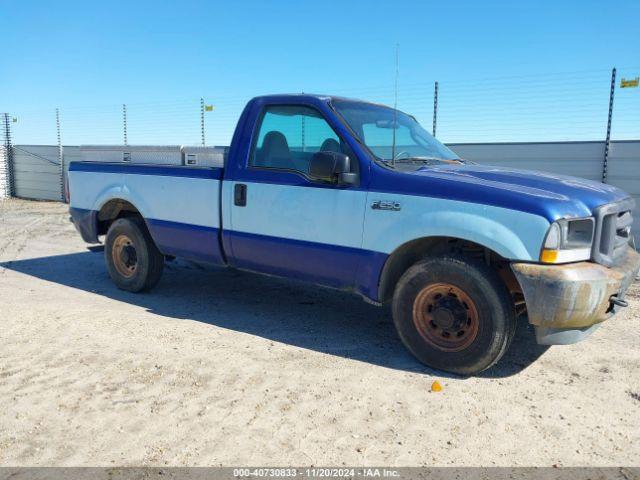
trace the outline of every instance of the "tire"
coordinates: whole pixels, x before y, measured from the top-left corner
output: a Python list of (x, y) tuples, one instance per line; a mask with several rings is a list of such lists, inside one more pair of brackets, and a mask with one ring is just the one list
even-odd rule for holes
[(447, 255), (423, 260), (410, 267), (400, 279), (395, 289), (392, 307), (394, 323), (401, 339), (410, 352), (425, 365), (437, 369), (464, 375), (473, 375), (489, 368), (503, 356), (512, 340), (516, 329), (515, 309), (507, 288), (494, 271), (482, 262), (459, 255)]
[(157, 248), (150, 235), (143, 220), (137, 217), (119, 218), (112, 223), (107, 233), (105, 243), (105, 259), (109, 275), (119, 289), (134, 292), (148, 291), (156, 285), (160, 279), (164, 265), (164, 257)]

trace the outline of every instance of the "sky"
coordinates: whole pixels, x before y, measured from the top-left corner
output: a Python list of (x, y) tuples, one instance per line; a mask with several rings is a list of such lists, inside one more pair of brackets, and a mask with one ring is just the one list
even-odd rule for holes
[(439, 83), (437, 138), (447, 142), (501, 141), (601, 140), (605, 135), (612, 66), (618, 69), (612, 136), (616, 139), (640, 139), (640, 88), (619, 89), (620, 77), (632, 78), (640, 75), (640, 1), (458, 1), (454, 2), (349, 0), (269, 1), (62, 1), (0, 0), (0, 18), (4, 45), (0, 79), (0, 112), (9, 112), (17, 121), (12, 124), (15, 143), (57, 143), (55, 109), (59, 107), (62, 141), (66, 144), (122, 143), (123, 131), (123, 104), (127, 104), (127, 131), (130, 144), (197, 144), (201, 141), (200, 98), (215, 108), (205, 114), (206, 144), (228, 144), (243, 104), (255, 95), (288, 92), (312, 92), (343, 95), (392, 104), (398, 51), (398, 108), (415, 115), (428, 130), (432, 130), (434, 81)]

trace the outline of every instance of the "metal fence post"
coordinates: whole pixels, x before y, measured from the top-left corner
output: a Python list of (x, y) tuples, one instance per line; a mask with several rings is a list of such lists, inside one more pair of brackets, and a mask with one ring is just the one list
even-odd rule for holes
[(127, 124), (127, 108), (126, 104), (122, 104), (123, 114), (123, 127), (124, 141), (124, 145), (127, 146), (128, 145)]
[(608, 117), (606, 135), (604, 151), (603, 166), (602, 171), (602, 182), (606, 184), (608, 172), (608, 162), (610, 143), (611, 131), (612, 117), (614, 101), (615, 86), (616, 72), (615, 66), (612, 70), (609, 103)]
[(205, 145), (205, 108), (204, 99), (205, 98), (201, 97), (200, 102), (200, 107), (201, 135), (201, 141), (203, 148)]
[(13, 165), (13, 154), (10, 122), (11, 122), (9, 113), (4, 113), (2, 116), (3, 123), (2, 128), (3, 144), (5, 151), (3, 166), (1, 166), (4, 171), (5, 177), (5, 183), (4, 188), (6, 196), (11, 197), (15, 196)]
[(60, 199), (64, 202), (66, 198), (65, 185), (65, 175), (64, 156), (62, 143), (61, 136), (61, 130), (60, 115), (59, 108), (56, 108), (56, 125), (57, 133), (58, 155), (59, 168), (60, 188)]
[(438, 83), (436, 80), (434, 87), (434, 95), (433, 116), (433, 124), (432, 133), (435, 138), (436, 134), (437, 119), (438, 101)]

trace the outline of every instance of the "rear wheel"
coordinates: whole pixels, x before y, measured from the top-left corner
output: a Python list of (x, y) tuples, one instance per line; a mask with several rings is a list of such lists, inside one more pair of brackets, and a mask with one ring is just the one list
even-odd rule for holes
[(433, 368), (468, 375), (481, 372), (496, 363), (506, 351), (513, 337), (516, 325), (514, 306), (507, 289), (495, 272), (482, 262), (460, 256), (452, 255), (427, 259), (416, 264), (407, 270), (396, 286), (392, 308), (395, 325), (404, 344), (421, 362)]
[(155, 245), (142, 219), (135, 217), (117, 219), (108, 230), (105, 242), (105, 257), (108, 273), (118, 288), (128, 291), (137, 292), (148, 290), (154, 287), (158, 282), (162, 274), (164, 263), (164, 258)]

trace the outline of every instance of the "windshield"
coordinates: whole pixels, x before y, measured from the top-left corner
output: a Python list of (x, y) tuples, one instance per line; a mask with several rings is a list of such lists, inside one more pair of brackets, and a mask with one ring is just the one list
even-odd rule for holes
[(390, 166), (395, 165), (440, 163), (457, 163), (461, 161), (456, 154), (437, 140), (422, 127), (414, 118), (406, 114), (388, 107), (361, 102), (345, 101), (335, 101), (333, 105), (359, 139), (378, 159)]

